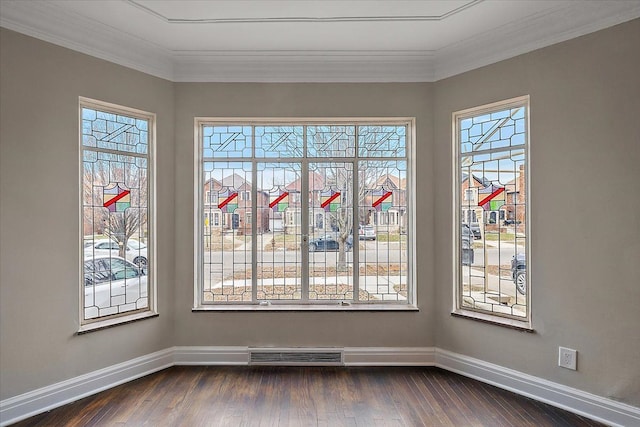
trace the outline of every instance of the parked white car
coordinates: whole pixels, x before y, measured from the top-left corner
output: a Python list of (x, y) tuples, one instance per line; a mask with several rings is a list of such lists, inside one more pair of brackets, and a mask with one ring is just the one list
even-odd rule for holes
[(359, 228), (359, 240), (376, 240), (376, 231), (374, 227), (370, 225), (360, 225)]
[(129, 311), (148, 307), (147, 276), (142, 269), (130, 262), (120, 257), (107, 255), (85, 258), (83, 269), (85, 296), (84, 300), (85, 314), (86, 319), (94, 318), (106, 314), (115, 314), (125, 311)]
[[(116, 241), (108, 239), (98, 239), (85, 242), (84, 249), (84, 253), (85, 257), (111, 256), (114, 257), (119, 256), (119, 246)], [(148, 264), (147, 249), (146, 245), (134, 239), (129, 239), (127, 242), (127, 246), (125, 256), (126, 259), (141, 268), (146, 272)]]

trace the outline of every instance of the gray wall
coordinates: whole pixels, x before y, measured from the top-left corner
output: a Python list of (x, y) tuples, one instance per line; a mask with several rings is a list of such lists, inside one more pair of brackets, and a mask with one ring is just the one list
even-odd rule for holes
[[(185, 190), (176, 192), (176, 311), (176, 345), (321, 346), (430, 346), (434, 344), (433, 313), (433, 257), (433, 241), (432, 237), (433, 211), (428, 207), (433, 194), (431, 185), (424, 185), (417, 194), (417, 207), (420, 212), (416, 234), (418, 263), (418, 296), (421, 312), (384, 313), (350, 312), (280, 312), (192, 313), (193, 299), (193, 177), (194, 117), (346, 117), (363, 116), (393, 117), (416, 116), (417, 138), (416, 154), (419, 161), (430, 162), (432, 147), (431, 84), (212, 84), (183, 83), (176, 85), (176, 188)], [(431, 183), (433, 179), (431, 167), (418, 167), (417, 182)]]
[[(640, 405), (640, 19), (438, 82), (435, 86), (435, 197), (443, 203), (435, 203), (436, 245), (436, 274), (437, 346), (600, 395)], [(451, 193), (452, 173), (450, 157), (451, 112), (525, 94), (530, 94), (531, 146), (531, 291), (534, 335), (450, 316), (452, 272), (450, 268), (452, 214)], [(578, 372), (557, 367), (558, 345), (578, 349)]]
[[(390, 346), (437, 346), (597, 394), (640, 406), (640, 334), (640, 196), (640, 61), (638, 51), (640, 20), (635, 21), (435, 83), (412, 84), (174, 84), (3, 30), (0, 39), (0, 237), (1, 262), (0, 267), (0, 400), (173, 345)], [(419, 313), (191, 313), (193, 284), (193, 116), (257, 117), (262, 116), (415, 116), (417, 125), (417, 248)], [(81, 95), (158, 113), (158, 236), (160, 317), (75, 337), (77, 326), (78, 198), (77, 97)], [(452, 217), (451, 112), (524, 94), (531, 94), (532, 287), (534, 335), (450, 316), (452, 287), (451, 254)], [(578, 349), (578, 372), (557, 368), (557, 345)]]
[[(2, 29), (0, 35), (0, 336), (0, 400), (169, 347), (173, 342), (173, 307), (170, 294), (173, 290), (174, 234), (173, 83), (140, 73)], [(78, 328), (79, 198), (78, 96), (88, 97), (157, 113), (158, 193), (158, 245), (159, 307), (160, 317), (79, 336), (74, 335)]]

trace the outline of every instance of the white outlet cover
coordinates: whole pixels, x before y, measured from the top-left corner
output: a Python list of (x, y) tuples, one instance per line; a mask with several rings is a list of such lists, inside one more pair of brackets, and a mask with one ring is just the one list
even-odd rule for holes
[(559, 347), (559, 355), (558, 366), (573, 370), (577, 370), (577, 351), (573, 349), (563, 347)]

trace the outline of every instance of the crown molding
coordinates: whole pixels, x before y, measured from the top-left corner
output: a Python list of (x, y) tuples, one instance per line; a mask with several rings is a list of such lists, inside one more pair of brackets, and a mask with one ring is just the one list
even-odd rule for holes
[[(431, 82), (439, 80), (640, 17), (640, 2), (636, 0), (609, 2), (573, 2), (498, 28), (475, 37), (435, 51), (172, 51), (66, 10), (47, 2), (4, 2), (0, 11), (0, 26), (49, 42), (158, 77), (176, 82)], [(569, 21), (573, 23), (568, 30), (565, 24)]]
[(117, 30), (108, 26), (62, 9), (53, 3), (24, 1), (3, 2), (0, 11), (0, 26), (41, 40), (149, 74), (158, 77), (169, 80), (173, 80), (173, 60), (171, 52), (153, 44)]
[(433, 81), (434, 61), (434, 53), (427, 51), (310, 51), (273, 51), (269, 52), (215, 52), (181, 53), (175, 56), (174, 80), (180, 82), (198, 82), (207, 81), (230, 82), (387, 82), (416, 82)]
[[(441, 49), (435, 53), (433, 82), (520, 55), (629, 21), (640, 17), (640, 2), (636, 0), (616, 2), (574, 2), (519, 21), (509, 23), (490, 32)], [(567, 20), (573, 23), (570, 29), (566, 29)]]
[(485, 0), (471, 0), (457, 7), (454, 6), (444, 13), (437, 15), (363, 15), (357, 16), (353, 15), (317, 16), (301, 16), (257, 17), (219, 18), (221, 17), (210, 18), (205, 16), (194, 19), (182, 18), (173, 18), (166, 16), (161, 13), (134, 0), (126, 0), (126, 2), (157, 19), (169, 24), (190, 24), (194, 23), (201, 24), (235, 24), (240, 23), (244, 24), (269, 23), (325, 23), (348, 22), (409, 22), (432, 21), (442, 21), (480, 3)]

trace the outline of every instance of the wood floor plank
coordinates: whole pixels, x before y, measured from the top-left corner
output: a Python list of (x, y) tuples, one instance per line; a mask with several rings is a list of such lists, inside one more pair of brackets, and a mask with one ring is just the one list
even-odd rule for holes
[(537, 401), (437, 368), (411, 367), (390, 367), (386, 368), (229, 366), (224, 367), (176, 366), (133, 381), (17, 423), (16, 427), (65, 426), (136, 426), (168, 427), (235, 426), (267, 427), (276, 426), (323, 426), (327, 427), (346, 426), (411, 426), (456, 427), (545, 426), (597, 427), (601, 424)]

